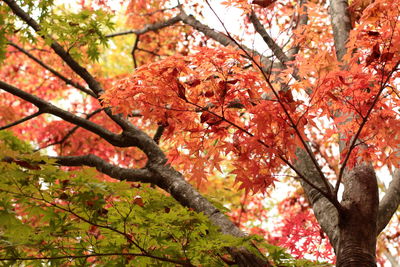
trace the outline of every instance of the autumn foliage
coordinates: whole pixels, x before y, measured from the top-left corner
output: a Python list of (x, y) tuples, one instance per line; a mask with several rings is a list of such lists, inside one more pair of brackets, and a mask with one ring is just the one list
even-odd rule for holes
[[(38, 203), (48, 202), (41, 212), (46, 214), (50, 205), (70, 215), (64, 222), (75, 220), (89, 224), (80, 230), (100, 242), (106, 242), (106, 229), (121, 235), (119, 256), (126, 256), (121, 262), (139, 264), (141, 257), (149, 258), (141, 264), (164, 262), (185, 266), (233, 263), (260, 266), (260, 262), (279, 265), (288, 260), (301, 266), (276, 245), (284, 247), (296, 258), (310, 257), (317, 261), (328, 261), (343, 266), (353, 261), (360, 266), (375, 266), (375, 262), (392, 261), (399, 249), (398, 211), (400, 182), (399, 121), (400, 1), (337, 1), (311, 0), (307, 1), (273, 0), (185, 1), (143, 0), (120, 3), (117, 8), (108, 1), (80, 1), (74, 13), (63, 6), (45, 2), (5, 0), (0, 7), (0, 20), (5, 26), (0, 32), (2, 63), (0, 71), (0, 129), (11, 129), (14, 135), (31, 143), (37, 151), (55, 156), (53, 161), (39, 156), (20, 156), (31, 152), (6, 133), (3, 141), (6, 153), (0, 155), (3, 171), (12, 177), (19, 169), (40, 177), (40, 170), (60, 171), (64, 181), (44, 175), (50, 185), (46, 197), (34, 196)], [(121, 206), (153, 219), (158, 215), (165, 219), (165, 225), (155, 223), (149, 244), (143, 244), (146, 221), (131, 221), (130, 230), (126, 230), (126, 224), (99, 224), (96, 219), (111, 220), (110, 214), (119, 213)], [(99, 189), (94, 176), (107, 183), (118, 184), (117, 180), (128, 180), (131, 185), (107, 185), (107, 189)], [(83, 166), (95, 167), (98, 172), (85, 180), (78, 170)], [(28, 200), (16, 204), (17, 213), (26, 216)], [(164, 227), (174, 228), (173, 233), (157, 240), (157, 233)], [(268, 244), (261, 245), (260, 238), (247, 237), (239, 228), (264, 237)], [(281, 184), (287, 184), (286, 197), (274, 195), (274, 189), (281, 190)], [(234, 11), (238, 18), (222, 16), (224, 9)], [(231, 222), (219, 212), (228, 205)], [(209, 237), (207, 250), (197, 250), (201, 243)], [(83, 183), (96, 184), (93, 196)], [(205, 198), (202, 194), (214, 196), (222, 205)], [(46, 225), (39, 215), (32, 224)], [(80, 213), (75, 213), (67, 205), (78, 205)], [(237, 29), (230, 28), (233, 19), (239, 22)], [(377, 237), (392, 217), (393, 221), (381, 235)], [(35, 180), (37, 191), (43, 190), (39, 180)], [(69, 183), (75, 175), (81, 183)], [(78, 194), (80, 185), (88, 195)], [(173, 214), (185, 218), (177, 223)], [(218, 25), (205, 25), (213, 18)], [(52, 170), (54, 164), (60, 164), (61, 170)], [(179, 202), (164, 199), (168, 194)], [(219, 235), (218, 227), (230, 237)], [(204, 258), (196, 258), (195, 253), (204, 253)], [(82, 253), (88, 253), (89, 240)], [(96, 217), (84, 217), (86, 211)], [(9, 142), (19, 144), (14, 150)], [(384, 173), (392, 179), (381, 179)], [(361, 245), (364, 236), (368, 245)]]

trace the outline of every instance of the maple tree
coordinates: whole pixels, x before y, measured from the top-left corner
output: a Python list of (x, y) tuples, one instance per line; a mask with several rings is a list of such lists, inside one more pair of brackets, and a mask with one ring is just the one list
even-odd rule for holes
[[(222, 5), (242, 10), (242, 34), (231, 31), (218, 14), (217, 1), (204, 2), (152, 0), (130, 1), (123, 15), (106, 1), (81, 1), (79, 10), (73, 12), (50, 1), (24, 1), (2, 0), (0, 8), (1, 79), (0, 129), (14, 132), (1, 131), (1, 201), (2, 223), (1, 249), (5, 256), (0, 260), (11, 262), (24, 260), (40, 265), (46, 259), (52, 264), (130, 264), (213, 265), (266, 266), (319, 265), (305, 261), (297, 261), (277, 247), (262, 242), (259, 238), (246, 235), (237, 225), (264, 236), (271, 243), (288, 247), (293, 254), (303, 257), (307, 251), (324, 259), (331, 259), (328, 239), (335, 253), (337, 266), (374, 266), (385, 257), (392, 261), (389, 250), (398, 251), (399, 228), (395, 224), (382, 234), (392, 217), (399, 222), (398, 208), (400, 201), (398, 84), (400, 56), (399, 1), (341, 1), (337, 0), (269, 1), (226, 0)], [(299, 182), (301, 188), (279, 204), (278, 209), (284, 221), (283, 226), (274, 228), (282, 235), (267, 232), (261, 227), (248, 227), (257, 220), (269, 221), (261, 203), (275, 182), (289, 179)], [(228, 218), (223, 212), (223, 207), (201, 194), (214, 185), (232, 182), (218, 177), (227, 173), (235, 179), (235, 186), (245, 191), (241, 207), (233, 207)], [(201, 21), (202, 11), (210, 9), (222, 27), (222, 33)], [(248, 45), (247, 39), (257, 34), (269, 51)], [(391, 175), (390, 186), (384, 187), (378, 177), (385, 168)], [(113, 14), (127, 18), (124, 23), (115, 24)], [(83, 166), (94, 167), (97, 171), (78, 168)], [(324, 243), (321, 253), (315, 242)], [(216, 186), (214, 192), (222, 192), (222, 186)], [(120, 24), (129, 30), (119, 31)], [(132, 58), (132, 71), (127, 63)], [(57, 154), (49, 158), (46, 153)]]

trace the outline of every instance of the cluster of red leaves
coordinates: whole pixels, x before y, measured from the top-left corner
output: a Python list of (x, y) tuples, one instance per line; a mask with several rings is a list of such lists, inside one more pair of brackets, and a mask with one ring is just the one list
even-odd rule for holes
[[(332, 141), (332, 137), (340, 132), (347, 132), (346, 146), (342, 158), (352, 149), (348, 162), (350, 168), (360, 156), (378, 164), (397, 164), (397, 156), (393, 152), (399, 141), (396, 135), (400, 126), (397, 121), (399, 100), (393, 85), (398, 74), (393, 72), (399, 60), (398, 45), (400, 41), (399, 28), (393, 19), (397, 17), (387, 12), (398, 12), (395, 6), (389, 6), (382, 1), (377, 1), (373, 7), (365, 11), (365, 22), (352, 32), (357, 35), (349, 43), (349, 53), (345, 58), (348, 68), (341, 68), (330, 50), (305, 49), (296, 59), (295, 65), (303, 79), (291, 82), (291, 91), (279, 91), (280, 84), (268, 84), (259, 73), (246, 67), (249, 63), (239, 51), (228, 48), (199, 48), (197, 52), (187, 56), (176, 55), (140, 68), (129, 78), (122, 80), (103, 96), (106, 103), (126, 115), (139, 109), (145, 120), (167, 127), (166, 146), (170, 148), (170, 161), (177, 166), (200, 184), (214, 169), (221, 171), (220, 162), (225, 157), (234, 159), (230, 170), (236, 177), (242, 188), (256, 192), (263, 191), (274, 181), (273, 174), (282, 167), (282, 159), (289, 161), (294, 159), (296, 148), (302, 146), (302, 141), (307, 140), (306, 131), (319, 130), (315, 122), (319, 120), (329, 120), (333, 123), (324, 130), (324, 139)], [(357, 146), (350, 147), (355, 135), (368, 146), (360, 151)], [(282, 81), (287, 81), (290, 68), (283, 73)], [(362, 125), (364, 130), (357, 133)], [(305, 91), (313, 92), (306, 96)]]
[[(143, 153), (135, 148), (126, 149), (114, 147), (101, 138), (79, 127), (69, 136), (70, 132), (76, 127), (68, 122), (43, 114), (31, 120), (13, 127), (13, 131), (20, 137), (31, 140), (40, 148), (45, 148), (50, 146), (60, 155), (83, 155), (91, 153), (109, 161), (132, 167), (142, 167), (146, 159)], [(91, 97), (80, 94), (77, 90), (69, 86), (49, 72), (39, 68), (35, 62), (26, 59), (26, 56), (19, 52), (14, 48), (10, 47), (5, 62), (3, 62), (1, 74), (2, 80), (38, 97), (71, 111), (77, 115), (82, 117), (102, 108), (97, 100)], [(10, 94), (3, 92), (0, 96), (0, 125), (3, 126), (37, 112), (37, 108), (28, 102), (22, 100)], [(29, 45), (24, 45), (26, 49), (33, 55), (67, 77), (72, 77), (72, 81), (83, 83), (78, 77), (57, 58), (44, 49), (29, 49)], [(102, 112), (90, 117), (90, 120), (114, 132), (120, 131), (119, 127)], [(102, 83), (107, 86), (112, 84), (111, 79), (103, 79)], [(67, 137), (64, 142), (59, 143)]]
[[(40, 68), (34, 63), (16, 49), (9, 46), (6, 59), (2, 64), (0, 75), (2, 81), (23, 89), (25, 91), (35, 95), (45, 100), (50, 101), (56, 99), (67, 98), (70, 87), (59, 79), (54, 77), (51, 73)], [(2, 126), (37, 112), (37, 108), (30, 103), (22, 100), (19, 98), (5, 92), (0, 92), (0, 125)], [(42, 129), (38, 125), (43, 125), (47, 122), (43, 116), (39, 116), (23, 124), (13, 128), (14, 132), (21, 137), (23, 136), (32, 140), (36, 140), (36, 134)], [(38, 43), (38, 49), (29, 51), (34, 55), (45, 63), (51, 62), (55, 65), (62, 66), (61, 61), (49, 55), (48, 51), (44, 49), (40, 49), (40, 43)], [(77, 82), (76, 75), (73, 75), (71, 70), (63, 68), (62, 72), (70, 77)], [(18, 43), (16, 39), (11, 41)], [(60, 71), (61, 67), (56, 69)]]
[(324, 233), (316, 220), (308, 203), (299, 191), (295, 191), (290, 197), (279, 203), (278, 208), (279, 214), (284, 217), (279, 221), (271, 232), (272, 236), (269, 237), (269, 241), (273, 244), (287, 248), (292, 255), (298, 258), (303, 258), (307, 255), (312, 255), (317, 260), (334, 262), (335, 256), (328, 238)]
[[(140, 65), (159, 60), (159, 58), (171, 55), (177, 53), (187, 54), (189, 43), (194, 42), (193, 32), (192, 28), (180, 25), (175, 27), (174, 26), (159, 30), (155, 32), (152, 31), (135, 37), (138, 38), (137, 48), (135, 52), (137, 60), (137, 64)], [(129, 2), (126, 11), (127, 20), (126, 25), (127, 27), (135, 29), (141, 29), (144, 25), (157, 23), (165, 21), (179, 13), (178, 7), (171, 6), (166, 8), (168, 1), (164, 0), (135, 0)]]
[[(103, 101), (125, 115), (129, 114), (134, 110), (140, 110), (145, 119), (167, 127), (167, 146), (173, 147), (170, 152), (170, 161), (188, 174), (199, 183), (206, 178), (206, 175), (215, 169), (220, 170), (221, 157), (234, 157), (232, 173), (236, 174), (237, 182), (241, 182), (241, 187), (255, 191), (264, 191), (274, 180), (273, 173), (280, 169), (282, 163), (278, 156), (284, 154), (289, 158), (293, 156), (298, 141), (293, 130), (288, 124), (284, 113), (277, 100), (269, 99), (270, 91), (258, 72), (246, 68), (248, 61), (236, 50), (229, 48), (212, 49), (206, 48), (199, 48), (198, 52), (190, 56), (173, 56), (161, 61), (141, 67), (129, 78), (120, 81), (116, 86), (104, 93)], [(288, 107), (298, 103), (287, 93), (282, 99)]]

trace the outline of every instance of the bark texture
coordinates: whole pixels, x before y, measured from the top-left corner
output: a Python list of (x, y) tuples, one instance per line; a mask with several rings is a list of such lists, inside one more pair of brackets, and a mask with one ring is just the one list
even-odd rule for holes
[(340, 215), (339, 222), (339, 240), (336, 246), (337, 256), (337, 266), (341, 267), (372, 266), (376, 266), (375, 256), (377, 229), (377, 221), (379, 201), (377, 181), (374, 169), (368, 164), (360, 164), (353, 169), (345, 176), (344, 183), (345, 188), (342, 201), (343, 211)]

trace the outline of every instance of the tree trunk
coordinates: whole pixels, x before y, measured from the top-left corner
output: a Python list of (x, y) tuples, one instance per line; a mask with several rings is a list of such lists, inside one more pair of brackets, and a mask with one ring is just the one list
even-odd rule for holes
[(349, 172), (346, 176), (343, 182), (345, 190), (344, 190), (342, 203), (343, 209), (339, 216), (339, 239), (335, 247), (337, 258), (337, 266), (344, 267), (376, 266), (376, 258), (375, 254), (377, 234), (377, 219), (379, 202), (377, 181), (375, 172), (372, 166), (364, 164), (360, 164)]

